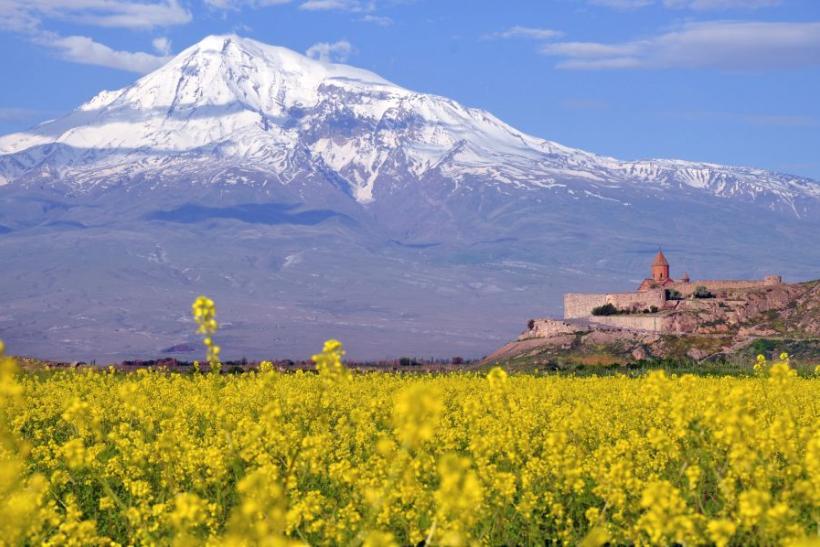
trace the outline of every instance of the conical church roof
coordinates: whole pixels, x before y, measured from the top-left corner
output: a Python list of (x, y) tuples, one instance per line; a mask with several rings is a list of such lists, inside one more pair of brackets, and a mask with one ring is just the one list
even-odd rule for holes
[(669, 266), (669, 264), (665, 256), (662, 251), (663, 250), (659, 250), (652, 264), (652, 266)]

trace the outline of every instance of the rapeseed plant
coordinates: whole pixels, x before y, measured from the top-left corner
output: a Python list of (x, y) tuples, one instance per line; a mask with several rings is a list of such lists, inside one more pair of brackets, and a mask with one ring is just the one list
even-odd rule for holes
[[(585, 378), (513, 375), (496, 368), (485, 377), (475, 374), (433, 375), (353, 374), (343, 366), (343, 345), (332, 339), (315, 358), (319, 374), (281, 374), (268, 362), (258, 372), (239, 375), (54, 371), (33, 375), (18, 374), (11, 359), (0, 358), (0, 544), (353, 545), (456, 544), (535, 544), (551, 540), (568, 544), (671, 544), (760, 545), (797, 543), (817, 537), (820, 518), (820, 384), (816, 378), (795, 377), (784, 354), (772, 363), (759, 359), (760, 378), (669, 376), (661, 372), (639, 377)], [(198, 313), (210, 336), (215, 332), (215, 309), (206, 300)]]
[(220, 354), (221, 350), (220, 346), (216, 345), (213, 340), (213, 336), (216, 332), (218, 328), (218, 324), (216, 320), (216, 310), (214, 301), (205, 296), (199, 296), (192, 305), (193, 316), (198, 326), (197, 332), (203, 335), (203, 343), (206, 347), (206, 359), (212, 372), (219, 373), (221, 366)]

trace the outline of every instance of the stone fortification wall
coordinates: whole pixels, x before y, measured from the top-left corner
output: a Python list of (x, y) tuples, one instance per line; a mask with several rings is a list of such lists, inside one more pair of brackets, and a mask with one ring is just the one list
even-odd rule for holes
[(564, 295), (564, 319), (586, 318), (592, 316), (592, 309), (609, 303), (621, 310), (641, 311), (655, 306), (659, 309), (663, 308), (665, 301), (664, 291), (660, 288), (649, 291), (630, 293), (590, 294), (569, 293)]
[(547, 338), (559, 335), (573, 335), (579, 328), (578, 326), (566, 321), (547, 319), (533, 319), (528, 325), (528, 329), (519, 336), (519, 340), (531, 338)]
[(592, 309), (607, 304), (611, 304), (620, 310), (638, 312), (655, 307), (661, 310), (668, 306), (664, 290), (672, 289), (677, 290), (684, 297), (690, 297), (697, 287), (703, 286), (720, 298), (722, 292), (734, 290), (754, 289), (777, 286), (783, 283), (780, 276), (768, 276), (762, 280), (697, 280), (686, 283), (682, 282), (676, 282), (668, 285), (662, 289), (653, 289), (630, 293), (600, 293), (596, 294), (568, 293), (564, 295), (564, 319), (571, 319), (587, 318), (592, 317)]
[(659, 310), (663, 308), (666, 300), (664, 290), (660, 289), (656, 289), (647, 291), (632, 293), (618, 293), (606, 295), (606, 303), (610, 303), (620, 310), (641, 311), (655, 306)]
[(593, 316), (588, 319), (590, 323), (633, 330), (641, 330), (655, 332), (671, 332), (672, 325), (667, 317), (654, 315), (614, 315), (612, 316)]
[(564, 319), (584, 318), (590, 316), (593, 308), (601, 306), (607, 303), (607, 294), (592, 294), (568, 293), (564, 295)]
[(695, 280), (688, 283), (678, 282), (669, 285), (665, 288), (678, 290), (684, 296), (690, 296), (698, 286), (703, 286), (712, 292), (717, 292), (722, 290), (745, 289), (751, 289), (774, 286), (781, 284), (782, 280), (780, 276), (768, 276), (762, 280)]

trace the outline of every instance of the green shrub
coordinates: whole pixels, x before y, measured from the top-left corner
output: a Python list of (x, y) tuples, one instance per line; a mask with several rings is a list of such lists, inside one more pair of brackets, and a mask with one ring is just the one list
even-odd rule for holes
[(709, 291), (706, 287), (701, 285), (696, 287), (692, 297), (697, 298), (705, 299), (708, 298), (714, 298), (714, 294)]
[(607, 304), (593, 308), (592, 311), (592, 315), (597, 316), (604, 316), (615, 315), (619, 313), (619, 311), (612, 303), (607, 303)]
[(665, 294), (667, 300), (679, 300), (683, 299), (681, 294), (678, 290), (674, 289), (666, 289)]
[(773, 340), (765, 339), (760, 338), (754, 341), (750, 348), (754, 354), (769, 354), (773, 352), (777, 347), (777, 342)]

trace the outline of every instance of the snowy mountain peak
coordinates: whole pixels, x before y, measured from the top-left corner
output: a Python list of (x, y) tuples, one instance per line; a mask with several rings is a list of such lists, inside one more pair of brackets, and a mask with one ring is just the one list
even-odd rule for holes
[(315, 104), (319, 87), (328, 80), (347, 82), (352, 86), (388, 86), (395, 90), (399, 88), (370, 72), (345, 65), (320, 62), (286, 48), (268, 45), (232, 34), (208, 37), (183, 51), (163, 67), (141, 79), (121, 92), (104, 92), (82, 106), (80, 110), (97, 110), (107, 107), (128, 107), (142, 110), (163, 109), (183, 111), (201, 106), (227, 106), (235, 103), (269, 115), (277, 115), (292, 107), (308, 107)]
[(167, 64), (120, 91), (104, 91), (63, 118), (0, 139), (0, 183), (53, 180), (67, 181), (81, 190), (151, 178), (169, 185), (184, 177), (220, 182), (219, 173), (230, 167), (256, 172), (285, 184), (314, 175), (342, 188), (361, 204), (371, 203), (398, 182), (417, 185), (434, 176), (452, 193), (467, 184), (500, 191), (562, 191), (595, 199), (627, 202), (621, 189), (630, 188), (645, 192), (684, 191), (746, 200), (803, 214), (802, 199), (820, 203), (820, 187), (812, 181), (763, 171), (668, 160), (625, 162), (575, 149), (524, 134), (485, 111), (463, 106), (447, 98), (409, 91), (371, 72), (346, 65), (318, 61), (291, 50), (232, 35), (210, 36), (179, 53)]

